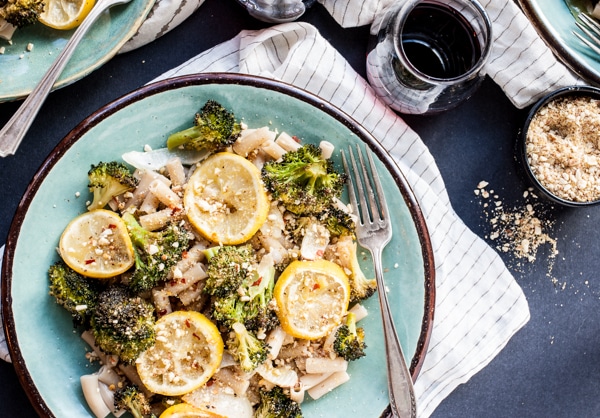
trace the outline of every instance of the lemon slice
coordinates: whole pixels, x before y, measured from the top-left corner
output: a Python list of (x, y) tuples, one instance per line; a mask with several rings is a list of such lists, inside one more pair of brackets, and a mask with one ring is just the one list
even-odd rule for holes
[(277, 315), (281, 323), (282, 328), (289, 334), (297, 338), (312, 340), (318, 339), (327, 335), (340, 323), (347, 311), (350, 295), (350, 287), (348, 277), (340, 266), (327, 260), (316, 260), (314, 261), (294, 261), (283, 271), (274, 287), (274, 296), (278, 305)]
[(240, 244), (250, 239), (266, 221), (269, 210), (269, 199), (263, 184), (259, 169), (245, 158), (233, 153), (223, 152), (211, 156), (198, 167), (189, 180), (184, 193), (184, 204), (189, 221), (204, 237), (213, 242), (225, 245), (231, 245)]
[(134, 250), (125, 223), (116, 213), (108, 210), (100, 209), (84, 213), (73, 219), (67, 226), (60, 237), (59, 246), (59, 251), (64, 262), (74, 270), (83, 275), (96, 278), (107, 278), (116, 276), (128, 270), (134, 263)]
[(95, 0), (47, 0), (43, 12), (39, 17), (39, 21), (45, 25), (55, 29), (64, 30), (72, 29), (80, 25), (86, 16), (88, 15), (95, 3)]
[(136, 367), (143, 384), (152, 392), (168, 396), (179, 396), (194, 390), (206, 383), (216, 371), (221, 362), (224, 344), (221, 336), (216, 326), (203, 314), (193, 311), (176, 311), (160, 318), (155, 324), (156, 340), (155, 344), (140, 355), (136, 361)]
[(181, 403), (172, 406), (168, 408), (161, 414), (159, 418), (226, 418), (221, 415), (214, 413), (210, 411), (198, 408), (186, 403)]

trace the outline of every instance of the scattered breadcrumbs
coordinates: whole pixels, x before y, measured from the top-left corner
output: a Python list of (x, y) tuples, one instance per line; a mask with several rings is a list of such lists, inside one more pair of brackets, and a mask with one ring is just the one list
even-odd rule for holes
[(526, 149), (527, 159), (533, 173), (540, 183), (554, 195), (567, 200), (577, 202), (585, 202), (597, 200), (600, 196), (600, 101), (585, 97), (564, 97), (552, 101), (541, 108), (531, 120), (526, 139)]
[(532, 263), (536, 261), (543, 246), (547, 250), (542, 253), (548, 258), (548, 267), (547, 276), (552, 278), (555, 285), (559, 282), (552, 276), (552, 270), (558, 253), (557, 246), (557, 240), (548, 234), (554, 225), (554, 221), (545, 216), (544, 209), (532, 189), (524, 190), (523, 197), (524, 201), (516, 207), (508, 208), (500, 198), (493, 190), (488, 188), (489, 184), (485, 181), (481, 181), (473, 192), (479, 197), (489, 229), (485, 237), (493, 247), (500, 252), (510, 254), (513, 258), (511, 268), (522, 271), (525, 263)]

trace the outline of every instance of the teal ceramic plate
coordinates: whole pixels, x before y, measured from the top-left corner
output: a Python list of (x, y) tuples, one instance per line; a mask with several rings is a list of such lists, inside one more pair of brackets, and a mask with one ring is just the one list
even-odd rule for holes
[(540, 35), (562, 62), (582, 77), (595, 84), (600, 84), (600, 57), (579, 41), (572, 32), (576, 31), (581, 32), (575, 24), (575, 18), (572, 14), (577, 14), (585, 0), (518, 0), (521, 7)]
[[(0, 45), (5, 47), (5, 53), (0, 55), (0, 102), (9, 101), (23, 98), (31, 92), (68, 41), (74, 30), (60, 31), (49, 28), (39, 23), (16, 31), (10, 44), (0, 38)], [(82, 78), (105, 63), (116, 54), (126, 41), (135, 34), (153, 5), (155, 0), (132, 0), (129, 4), (112, 7), (98, 19), (80, 43), (54, 87), (60, 88)], [(29, 53), (26, 48), (29, 43), (33, 44), (33, 48)]]
[[(119, 159), (124, 152), (143, 149), (145, 143), (157, 148), (164, 146), (168, 133), (181, 129), (190, 123), (193, 115), (207, 99), (215, 99), (231, 109), (250, 126), (266, 126), (293, 134), (308, 142), (326, 139), (336, 144), (335, 161), (340, 165), (339, 148), (358, 144), (373, 151), (384, 184), (393, 222), (393, 239), (384, 252), (384, 268), (398, 333), (415, 379), (423, 362), (432, 328), (435, 290), (433, 256), (426, 225), (417, 203), (402, 174), (389, 156), (367, 131), (328, 103), (292, 86), (257, 77), (227, 74), (203, 74), (163, 81), (142, 88), (104, 107), (85, 120), (63, 139), (35, 176), (20, 204), (9, 233), (2, 273), (3, 314), (11, 356), (22, 384), (41, 416), (72, 417), (91, 416), (81, 394), (79, 377), (96, 369), (84, 357), (85, 345), (73, 331), (71, 317), (48, 296), (47, 267), (57, 259), (56, 248), (60, 234), (69, 221), (85, 210), (85, 202), (88, 198), (86, 173), (92, 163)], [(306, 418), (330, 416), (331, 411), (339, 411), (335, 416), (379, 417), (388, 405), (384, 346), (377, 296), (366, 302), (370, 315), (362, 322), (368, 343), (367, 356), (350, 364), (351, 381), (317, 401), (303, 403)], [(364, 260), (363, 266), (368, 276), (373, 277), (371, 261)]]

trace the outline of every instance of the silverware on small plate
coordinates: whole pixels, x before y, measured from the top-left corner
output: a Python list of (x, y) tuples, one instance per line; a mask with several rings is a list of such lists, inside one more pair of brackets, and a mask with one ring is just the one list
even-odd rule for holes
[(76, 30), (54, 62), (37, 85), (23, 102), (17, 111), (0, 131), (0, 157), (5, 157), (15, 153), (39, 111), (46, 98), (71, 57), (77, 46), (92, 25), (105, 10), (113, 6), (130, 2), (132, 0), (99, 0)]
[(382, 251), (392, 238), (392, 226), (387, 205), (384, 194), (371, 153), (367, 153), (368, 170), (361, 149), (357, 144), (358, 165), (351, 146), (348, 150), (350, 164), (342, 150), (342, 161), (349, 180), (348, 190), (351, 204), (358, 217), (356, 224), (356, 234), (358, 242), (361, 246), (369, 250), (373, 258), (382, 318), (387, 361), (388, 388), (391, 412), (394, 417), (409, 418), (416, 417), (416, 401), (411, 374), (408, 368), (397, 334), (386, 293), (386, 288), (383, 277)]

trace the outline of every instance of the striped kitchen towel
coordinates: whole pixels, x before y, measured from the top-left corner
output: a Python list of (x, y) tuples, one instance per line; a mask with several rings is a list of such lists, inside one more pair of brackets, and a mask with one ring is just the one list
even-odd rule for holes
[(465, 225), (452, 209), (443, 180), (432, 156), (421, 139), (400, 117), (379, 101), (366, 81), (356, 73), (344, 58), (323, 38), (315, 27), (307, 23), (296, 22), (283, 24), (259, 31), (244, 31), (228, 42), (216, 46), (163, 75), (159, 79), (201, 72), (237, 72), (259, 75), (283, 81), (309, 91), (327, 100), (351, 116), (373, 134), (391, 154), (407, 178), (418, 200), (428, 225), (436, 260), (436, 302), (434, 324), (428, 351), (415, 387), (421, 417), (428, 417), (451, 391), (487, 365), (509, 340), (529, 319), (528, 305), (522, 291), (495, 251), (471, 231)]

